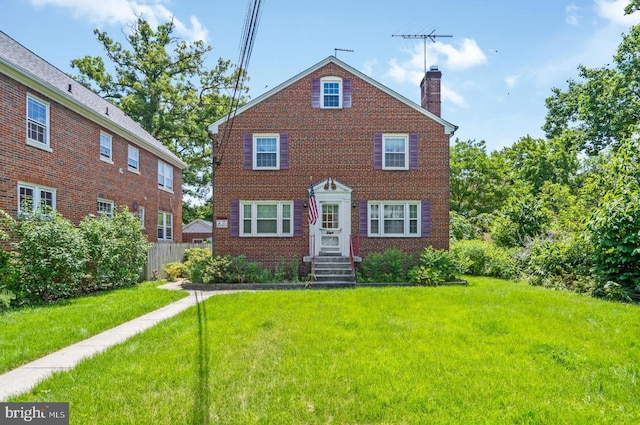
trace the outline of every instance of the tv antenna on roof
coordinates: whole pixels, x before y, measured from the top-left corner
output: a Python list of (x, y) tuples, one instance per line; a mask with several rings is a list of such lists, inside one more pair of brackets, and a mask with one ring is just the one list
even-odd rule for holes
[(428, 34), (413, 34), (415, 35), (408, 34), (404, 34), (392, 35), (392, 37), (401, 37), (405, 39), (422, 39), (424, 44), (424, 71), (426, 75), (427, 69), (427, 63), (426, 43), (428, 39), (435, 43), (435, 38), (446, 37), (453, 37), (453, 35), (446, 35), (434, 34), (435, 29)]
[(337, 51), (352, 52), (354, 52), (355, 51), (350, 49), (334, 48), (334, 57), (338, 58), (337, 57)]

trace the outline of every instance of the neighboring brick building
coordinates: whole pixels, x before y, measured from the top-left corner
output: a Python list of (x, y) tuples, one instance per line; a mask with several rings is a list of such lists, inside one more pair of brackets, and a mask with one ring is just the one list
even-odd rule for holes
[(182, 232), (182, 236), (183, 242), (188, 243), (202, 243), (206, 241), (210, 241), (212, 237), (212, 230), (213, 226), (212, 222), (200, 219), (197, 219), (183, 226)]
[[(449, 138), (458, 128), (440, 117), (440, 72), (435, 68), (427, 73), (422, 83), (422, 108), (334, 57), (329, 57), (238, 109), (230, 133), (225, 134), (226, 118), (211, 124), (209, 130), (215, 143), (221, 144), (221, 165), (216, 169), (214, 209), (215, 213), (214, 248), (220, 254), (241, 255), (271, 265), (281, 259), (287, 261), (296, 255), (301, 259), (309, 255), (336, 254), (349, 257), (351, 244), (360, 256), (394, 247), (410, 252), (417, 252), (430, 245), (436, 248), (449, 248)], [(315, 224), (308, 222), (310, 184), (314, 189), (319, 216)]]
[(0, 208), (15, 217), (21, 209), (44, 205), (52, 207), (76, 224), (89, 214), (109, 213), (122, 205), (139, 214), (150, 241), (181, 241), (182, 201), (182, 171), (187, 165), (116, 107), (62, 72), (0, 31)]

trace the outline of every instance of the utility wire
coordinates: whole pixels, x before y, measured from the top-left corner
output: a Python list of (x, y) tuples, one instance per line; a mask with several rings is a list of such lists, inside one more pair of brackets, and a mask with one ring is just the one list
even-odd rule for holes
[(262, 0), (249, 0), (248, 7), (239, 48), (239, 57), (237, 65), (237, 76), (224, 129), (219, 140), (216, 155), (214, 152), (214, 162), (213, 167), (221, 164), (224, 154), (225, 149), (229, 141), (233, 127), (235, 116), (240, 103), (240, 91), (245, 80), (248, 67), (254, 44), (260, 19)]

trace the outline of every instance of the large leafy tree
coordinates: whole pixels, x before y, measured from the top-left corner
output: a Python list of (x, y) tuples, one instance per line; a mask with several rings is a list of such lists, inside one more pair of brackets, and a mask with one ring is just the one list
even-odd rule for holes
[(637, 132), (640, 124), (640, 26), (635, 26), (624, 36), (611, 65), (606, 67), (591, 69), (583, 66), (579, 66), (580, 81), (570, 80), (565, 91), (554, 87), (552, 96), (546, 100), (548, 111), (544, 128), (549, 138), (560, 137), (571, 145), (590, 154), (594, 154), (609, 146), (616, 147)]
[(238, 73), (229, 62), (219, 58), (215, 67), (209, 70), (205, 65), (206, 54), (213, 49), (201, 41), (187, 42), (174, 35), (175, 24), (171, 21), (159, 25), (156, 30), (145, 20), (138, 18), (126, 36), (127, 47), (109, 37), (107, 33), (95, 30), (95, 35), (104, 48), (107, 62), (100, 56), (75, 59), (71, 64), (80, 74), (74, 77), (120, 108), (189, 165), (183, 176), (185, 193), (200, 199), (206, 198), (211, 182), (211, 163), (212, 147), (205, 126), (227, 113), (231, 102), (230, 90), (237, 87)]

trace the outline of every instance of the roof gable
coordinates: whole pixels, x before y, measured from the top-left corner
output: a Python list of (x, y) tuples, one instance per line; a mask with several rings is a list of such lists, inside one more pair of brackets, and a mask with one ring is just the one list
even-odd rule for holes
[[(401, 95), (345, 63), (333, 56), (330, 56), (325, 59), (254, 99), (236, 110), (235, 116), (240, 114), (288, 87), (294, 83), (306, 77), (314, 72), (330, 63), (337, 65), (345, 70), (379, 89), (385, 93), (445, 127), (445, 134), (453, 135), (458, 127), (425, 109)], [(210, 124), (207, 128), (210, 133), (217, 134), (219, 126), (228, 120), (228, 115)]]
[(197, 219), (182, 227), (182, 234), (189, 233), (211, 233), (213, 224), (211, 222), (200, 219)]
[(158, 156), (169, 163), (182, 169), (186, 168), (187, 164), (182, 161), (165, 146), (116, 106), (98, 95), (8, 36), (0, 30), (0, 72), (5, 74), (29, 87), (42, 93), (58, 103), (95, 122)]

